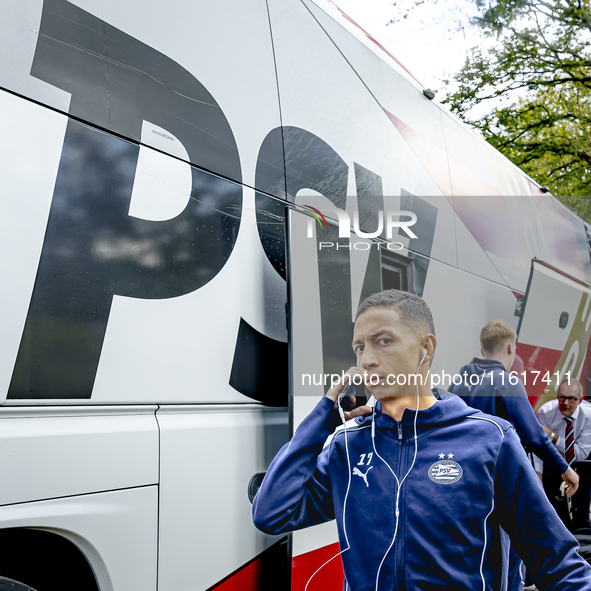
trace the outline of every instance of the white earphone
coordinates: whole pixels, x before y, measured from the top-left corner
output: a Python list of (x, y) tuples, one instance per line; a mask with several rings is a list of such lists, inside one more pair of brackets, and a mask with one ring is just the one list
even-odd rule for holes
[[(427, 349), (425, 348), (423, 348), (422, 351), (422, 356), (418, 366), (419, 367), (419, 369), (428, 353)], [(418, 372), (418, 368), (417, 369)]]

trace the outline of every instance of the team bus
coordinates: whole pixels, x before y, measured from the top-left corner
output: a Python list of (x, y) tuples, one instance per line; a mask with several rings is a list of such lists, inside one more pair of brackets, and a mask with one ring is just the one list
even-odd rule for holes
[[(330, 523), (285, 537), (266, 536), (253, 527), (250, 505), (269, 463), (326, 388), (301, 376), (338, 373), (355, 363), (350, 343), (355, 309), (366, 295), (384, 288), (401, 288), (423, 296), (434, 313), (439, 347), (431, 371), (451, 375), (479, 351), (479, 329), (491, 319), (507, 319), (519, 332), (520, 375), (535, 406), (553, 394), (565, 374), (586, 380), (591, 319), (591, 271), (587, 225), (439, 105), (408, 71), (327, 0), (142, 0), (6, 0), (0, 4), (0, 512), (0, 589), (47, 591), (259, 591), (263, 589), (303, 591), (312, 574), (335, 552), (336, 528)], [(313, 580), (308, 589), (339, 590), (343, 577), (336, 559)]]

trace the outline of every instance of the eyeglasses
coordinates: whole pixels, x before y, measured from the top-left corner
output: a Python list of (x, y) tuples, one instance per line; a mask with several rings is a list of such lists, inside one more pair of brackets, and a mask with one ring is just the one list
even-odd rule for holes
[(557, 398), (560, 402), (570, 402), (568, 403), (578, 402), (580, 398), (566, 396), (560, 395), (558, 395)]

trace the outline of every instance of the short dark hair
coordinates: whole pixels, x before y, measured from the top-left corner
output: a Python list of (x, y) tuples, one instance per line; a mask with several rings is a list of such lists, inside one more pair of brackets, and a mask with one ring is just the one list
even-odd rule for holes
[(414, 330), (418, 332), (422, 327), (427, 326), (430, 333), (435, 335), (434, 322), (430, 309), (424, 300), (420, 297), (414, 294), (404, 291), (394, 289), (390, 289), (370, 295), (362, 302), (357, 311), (356, 321), (360, 315), (372, 307), (394, 307), (399, 313), (401, 321)]

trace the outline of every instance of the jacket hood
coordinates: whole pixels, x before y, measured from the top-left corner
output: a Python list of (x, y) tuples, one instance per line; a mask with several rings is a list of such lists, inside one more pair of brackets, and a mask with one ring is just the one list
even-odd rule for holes
[[(467, 417), (482, 412), (466, 405), (464, 401), (457, 396), (439, 388), (434, 388), (433, 392), (437, 398), (437, 402), (432, 406), (426, 409), (418, 411), (416, 422), (418, 432), (423, 431), (461, 421)], [(376, 404), (375, 416), (376, 428), (391, 431), (395, 434), (398, 430), (398, 425), (402, 426), (404, 432), (408, 433), (407, 427), (413, 430), (416, 411), (411, 409), (405, 410), (401, 421), (397, 421), (381, 411), (381, 405), (379, 400)], [(356, 418), (358, 425), (366, 425), (371, 424), (372, 414)]]
[(481, 375), (486, 372), (490, 372), (492, 370), (499, 369), (505, 372), (505, 368), (501, 362), (494, 360), (474, 358), (471, 362), (461, 368), (459, 373), (463, 376), (466, 372), (468, 375)]

